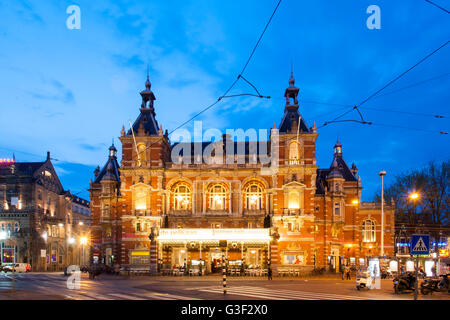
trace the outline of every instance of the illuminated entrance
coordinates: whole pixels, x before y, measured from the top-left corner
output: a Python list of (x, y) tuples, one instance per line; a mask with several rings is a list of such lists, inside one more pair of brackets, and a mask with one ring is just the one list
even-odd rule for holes
[(161, 228), (157, 239), (159, 247), (158, 253), (158, 257), (163, 269), (173, 268), (172, 269), (187, 267), (188, 269), (199, 261), (203, 264), (207, 273), (211, 273), (221, 272), (222, 264), (222, 254), (224, 254), (227, 263), (229, 267), (240, 268), (257, 268), (261, 269), (267, 267), (268, 258), (269, 254), (270, 238), (269, 228), (250, 229), (169, 229)]

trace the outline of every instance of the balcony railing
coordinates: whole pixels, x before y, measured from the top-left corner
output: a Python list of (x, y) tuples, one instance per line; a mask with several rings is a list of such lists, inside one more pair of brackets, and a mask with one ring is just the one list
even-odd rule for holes
[(151, 210), (132, 210), (132, 215), (137, 216), (150, 216), (151, 214)]
[(190, 210), (169, 210), (168, 213), (168, 215), (177, 216), (187, 216), (192, 215), (192, 211)]
[(265, 215), (265, 211), (264, 209), (256, 210), (250, 210), (246, 209), (243, 211), (243, 215), (246, 216), (258, 216)]
[(287, 208), (283, 209), (283, 215), (294, 216), (298, 216), (303, 214), (303, 209), (292, 209)]

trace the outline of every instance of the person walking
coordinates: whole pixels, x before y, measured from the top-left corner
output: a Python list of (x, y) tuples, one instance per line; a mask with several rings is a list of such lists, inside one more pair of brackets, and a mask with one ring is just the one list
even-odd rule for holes
[(344, 265), (341, 265), (341, 276), (342, 280), (344, 280), (345, 270), (345, 269)]
[(346, 278), (347, 280), (351, 280), (351, 271), (349, 266), (347, 266), (346, 269)]
[(269, 266), (268, 271), (268, 280), (272, 280), (272, 270)]

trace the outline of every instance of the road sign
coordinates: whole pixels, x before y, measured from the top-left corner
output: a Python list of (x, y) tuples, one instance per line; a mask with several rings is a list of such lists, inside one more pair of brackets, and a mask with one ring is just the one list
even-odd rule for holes
[(430, 243), (430, 239), (429, 235), (412, 235), (411, 237), (411, 241), (410, 254), (415, 255), (428, 255), (429, 253)]

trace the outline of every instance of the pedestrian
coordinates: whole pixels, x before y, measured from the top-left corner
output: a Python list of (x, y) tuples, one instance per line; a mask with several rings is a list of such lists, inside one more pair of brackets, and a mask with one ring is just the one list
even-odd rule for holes
[(120, 274), (120, 266), (117, 262), (114, 266), (114, 272), (117, 276), (118, 275)]
[(345, 270), (344, 266), (342, 264), (341, 267), (341, 276), (342, 280), (344, 280)]
[(272, 280), (272, 270), (269, 266), (268, 271), (268, 280)]
[(347, 265), (346, 270), (346, 278), (347, 280), (351, 280), (351, 271), (349, 267)]

